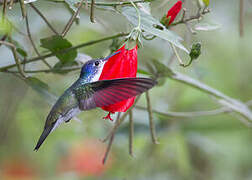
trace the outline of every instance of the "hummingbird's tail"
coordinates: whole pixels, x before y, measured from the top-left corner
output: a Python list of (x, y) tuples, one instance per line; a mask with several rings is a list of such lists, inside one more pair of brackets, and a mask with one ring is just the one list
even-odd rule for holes
[(38, 151), (38, 150), (44, 141), (52, 130), (53, 129), (53, 125), (51, 126), (49, 126), (44, 129), (39, 139), (35, 148), (34, 147), (34, 151)]

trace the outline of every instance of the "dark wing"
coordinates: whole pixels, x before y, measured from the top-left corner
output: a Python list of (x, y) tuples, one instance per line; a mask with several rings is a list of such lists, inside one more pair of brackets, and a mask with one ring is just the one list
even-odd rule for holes
[(108, 106), (119, 102), (130, 98), (138, 95), (144, 92), (153, 87), (156, 83), (157, 82), (149, 78), (123, 78), (121, 79), (106, 80), (98, 81), (94, 82), (83, 85), (75, 90), (74, 92), (79, 102), (79, 108), (82, 110), (86, 110), (98, 107)]

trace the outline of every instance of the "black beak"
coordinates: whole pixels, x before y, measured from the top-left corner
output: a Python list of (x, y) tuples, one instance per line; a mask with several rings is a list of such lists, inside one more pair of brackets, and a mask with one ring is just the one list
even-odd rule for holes
[(117, 51), (119, 52), (116, 52), (104, 58), (103, 61), (106, 61), (113, 56), (121, 52), (122, 51)]

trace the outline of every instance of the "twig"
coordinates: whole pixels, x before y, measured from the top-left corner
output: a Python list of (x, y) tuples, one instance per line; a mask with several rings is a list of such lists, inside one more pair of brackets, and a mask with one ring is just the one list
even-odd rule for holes
[(94, 10), (95, 0), (91, 0), (91, 4), (90, 13), (90, 21), (93, 23), (95, 23), (94, 16)]
[[(163, 116), (170, 118), (190, 118), (197, 117), (208, 116), (212, 116), (224, 113), (230, 113), (234, 111), (230, 108), (226, 107), (222, 107), (217, 109), (205, 111), (183, 112), (164, 112), (166, 113), (155, 110), (151, 110), (154, 111), (152, 112), (158, 115)], [(246, 121), (246, 119), (242, 117), (240, 120), (245, 124), (245, 125), (250, 126), (252, 125), (250, 122)], [(140, 106), (136, 106), (135, 108), (141, 110), (147, 110), (147, 108), (145, 107)], [(252, 100), (251, 100), (244, 103), (248, 106), (251, 106), (252, 104)]]
[(116, 134), (113, 133), (110, 138), (109, 141), (105, 154), (103, 158), (102, 163), (105, 164), (108, 157), (109, 153), (111, 149), (114, 138), (114, 135)]
[(1, 40), (0, 39), (0, 44), (1, 44), (12, 47), (12, 48), (16, 48), (16, 46), (12, 43)]
[[(223, 113), (229, 113), (233, 111), (233, 110), (227, 107), (220, 107), (222, 108), (212, 110), (204, 111), (185, 112), (173, 112), (169, 111), (164, 113), (153, 109), (153, 113), (158, 114), (162, 116), (177, 118), (188, 118), (204, 116), (210, 116), (217, 115)], [(147, 108), (145, 107), (140, 106), (136, 106), (135, 108), (141, 110), (147, 110)]]
[[(108, 145), (106, 149), (105, 156), (104, 154), (103, 161), (102, 160), (103, 164), (105, 164), (107, 159), (112, 146), (115, 134), (115, 131), (111, 134)], [(116, 125), (119, 121), (120, 117), (120, 111), (117, 116), (116, 123)]]
[[(120, 1), (122, 2), (96, 2), (94, 3), (96, 7), (97, 6), (113, 6), (113, 7), (125, 5), (130, 5), (131, 3), (131, 1)], [(132, 1), (134, 3), (141, 3), (150, 2), (154, 0), (135, 0), (137, 1)], [(57, 3), (65, 3), (65, 1), (61, 0), (48, 0), (46, 1)], [(84, 2), (87, 3), (89, 5), (93, 2), (88, 1), (90, 2)]]
[(240, 37), (243, 37), (244, 33), (244, 0), (240, 0), (239, 7), (240, 5), (239, 9), (240, 7), (239, 12), (239, 29)]
[[(5, 41), (8, 35), (6, 34), (4, 35), (3, 35), (0, 41), (0, 47), (3, 43), (4, 44)], [(1, 44), (1, 42), (2, 42), (2, 43)]]
[[(63, 68), (55, 68), (49, 69), (33, 70), (27, 70), (23, 72), (27, 73), (64, 73), (73, 71), (78, 70), (83, 66), (76, 66), (78, 67)], [(10, 73), (18, 73), (18, 71), (7, 71)]]
[(158, 144), (158, 143), (155, 130), (155, 126), (153, 120), (153, 116), (151, 104), (150, 99), (149, 93), (147, 90), (146, 94), (147, 108), (149, 116), (149, 124), (150, 132), (153, 145), (154, 144)]
[(13, 8), (14, 0), (10, 0), (9, 7), (9, 9), (12, 9)]
[[(27, 59), (26, 64), (33, 62), (38, 61), (44, 58), (48, 58), (54, 56), (58, 53), (67, 53), (67, 52), (72, 50), (77, 49), (88, 46), (105, 41), (121, 37), (127, 36), (130, 33), (120, 33), (112, 36), (110, 36), (96, 40), (91, 41), (80, 44), (69, 48), (62, 49), (53, 53), (49, 53), (45, 55), (41, 56), (34, 57), (30, 59)], [(16, 64), (11, 64), (13, 65), (3, 66), (5, 67), (0, 67), (0, 72), (4, 72), (5, 71), (8, 69), (12, 68), (16, 66)], [(20, 63), (23, 64), (23, 62)]]
[(132, 110), (130, 110), (129, 115), (129, 153), (132, 157), (134, 156), (133, 151), (133, 145), (134, 131), (134, 125), (133, 118), (133, 114)]
[[(17, 54), (16, 47), (14, 45), (11, 45), (11, 48), (15, 61), (20, 74), (23, 78), (26, 78), (26, 76), (24, 72), (23, 71), (22, 67), (21, 66), (20, 59), (19, 59)], [(12, 42), (12, 38), (10, 37), (9, 36), (9, 40), (11, 44), (14, 44)]]
[(128, 111), (124, 113), (122, 117), (117, 121), (116, 122), (114, 126), (107, 136), (103, 139), (100, 141), (105, 142), (113, 135), (111, 134), (114, 134), (121, 123), (126, 117), (128, 115), (129, 111), (128, 109)]
[(207, 8), (205, 9), (200, 13), (197, 13), (196, 15), (188, 17), (189, 18), (185, 18), (185, 15), (183, 15), (181, 19), (178, 21), (171, 24), (170, 26), (174, 26), (180, 24), (184, 24), (191, 21), (195, 20), (199, 20), (202, 16), (203, 15), (208, 14), (206, 13), (210, 13), (210, 9)]
[(177, 51), (175, 46), (171, 43), (170, 43), (173, 50), (178, 60), (180, 65), (182, 66), (186, 66), (185, 65), (181, 59)]
[(232, 109), (240, 114), (249, 120), (252, 121), (252, 113), (245, 104), (222, 93), (219, 91), (197, 80), (190, 77), (177, 72), (174, 72), (173, 70), (173, 75), (169, 76), (169, 78), (190, 86), (200, 90), (201, 91), (205, 93), (213, 96), (217, 98), (219, 103), (228, 107)]
[(41, 59), (44, 63), (46, 65), (51, 69), (52, 67), (51, 68), (50, 64), (48, 64), (46, 60), (42, 57), (37, 49), (35, 44), (32, 38), (29, 26), (28, 17), (27, 15), (25, 18), (26, 26), (26, 28), (28, 36), (29, 39), (35, 52)]
[(19, 0), (20, 5), (23, 18), (25, 18), (27, 16), (25, 7), (24, 2), (24, 0)]
[(79, 13), (84, 1), (85, 0), (81, 0), (81, 1), (78, 5), (77, 10), (72, 16), (66, 25), (64, 29), (61, 34), (62, 37), (64, 37), (70, 29), (75, 19)]
[(26, 74), (25, 70), (26, 72), (26, 64), (27, 58), (25, 56), (23, 60), (24, 62), (23, 66), (23, 70)]
[(29, 4), (38, 14), (45, 22), (51, 30), (52, 31), (57, 35), (59, 35), (59, 34), (48, 21), (44, 15), (38, 10), (40, 9), (37, 9), (33, 3), (29, 3)]
[(106, 142), (117, 129), (124, 120), (129, 113), (131, 109), (132, 110), (133, 109), (140, 97), (140, 94), (135, 100), (134, 104), (129, 108), (127, 112), (124, 113), (122, 117), (118, 120), (118, 123), (116, 123), (110, 132), (102, 141), (102, 142)]

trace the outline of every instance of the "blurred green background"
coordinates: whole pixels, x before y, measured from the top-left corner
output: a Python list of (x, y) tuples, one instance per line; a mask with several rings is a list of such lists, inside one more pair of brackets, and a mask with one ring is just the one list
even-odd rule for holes
[[(121, 125), (116, 135), (110, 156), (106, 165), (102, 165), (102, 160), (107, 144), (100, 141), (109, 131), (113, 127), (113, 123), (102, 119), (107, 113), (100, 109), (84, 112), (78, 116), (81, 122), (72, 120), (71, 123), (64, 124), (50, 135), (38, 153), (33, 151), (34, 146), (42, 131), (46, 117), (52, 105), (50, 100), (35, 91), (24, 82), (12, 74), (6, 73), (0, 73), (0, 179), (105, 179), (126, 180), (131, 179), (147, 180), (188, 179), (223, 180), (252, 179), (252, 135), (251, 128), (243, 124), (240, 116), (234, 113), (226, 113), (210, 116), (203, 116), (191, 118), (173, 118), (154, 114), (159, 145), (152, 145), (148, 125), (148, 112), (134, 108), (133, 115), (135, 126), (134, 149), (134, 158), (128, 154), (128, 120)], [(184, 45), (189, 48), (192, 42), (200, 41), (202, 45), (202, 55), (189, 68), (180, 67), (176, 59), (171, 63), (170, 67), (205, 83), (236, 99), (246, 102), (252, 99), (252, 63), (251, 59), (252, 25), (252, 4), (250, 0), (245, 1), (245, 18), (244, 37), (239, 37), (239, 0), (212, 0), (210, 3), (211, 13), (205, 16), (203, 21), (221, 24), (220, 28), (213, 31), (198, 31), (196, 35), (191, 35), (185, 25), (179, 25), (171, 29), (185, 39)], [(180, 112), (185, 112), (209, 110), (221, 107), (213, 98), (184, 84), (167, 79), (163, 85), (153, 88), (150, 92), (153, 109), (163, 112), (171, 111)], [(89, 11), (83, 8), (81, 12), (79, 25), (74, 24), (66, 38), (75, 45), (122, 32), (128, 32), (132, 28), (125, 17), (115, 12), (95, 9), (96, 24), (90, 23), (89, 18)], [(154, 58), (167, 65), (173, 57), (168, 42), (157, 38), (151, 41), (143, 41), (143, 47), (139, 48), (138, 55), (139, 67), (144, 69), (147, 62)], [(72, 15), (65, 5), (41, 0), (35, 4), (56, 28), (59, 32)], [(79, 70), (66, 74), (40, 73), (33, 75), (48, 84), (52, 93), (58, 96), (78, 78)], [(51, 32), (40, 18), (32, 9), (28, 7), (32, 34), (38, 48), (39, 46), (39, 38), (51, 36)], [(107, 41), (77, 50), (94, 58), (105, 56), (109, 53), (109, 47), (112, 41)], [(158, 19), (162, 17), (175, 1), (159, 1), (151, 2), (152, 15)], [(25, 26), (20, 14), (19, 5), (15, 4), (12, 11), (8, 11), (9, 17), (20, 30), (25, 32)], [(0, 66), (13, 64), (14, 60), (10, 51), (6, 47), (0, 46)], [(14, 33), (15, 39), (21, 42), (31, 57), (35, 56), (28, 39), (18, 33)], [(195, 14), (196, 1), (186, 1), (184, 6), (188, 7), (190, 13)], [(44, 67), (42, 63), (28, 64), (27, 69), (34, 69)], [(146, 107), (145, 94), (137, 104)], [(54, 57), (47, 60), (52, 65), (58, 60)], [(184, 61), (189, 61), (188, 56), (180, 52)], [(43, 48), (38, 49), (43, 52)]]

